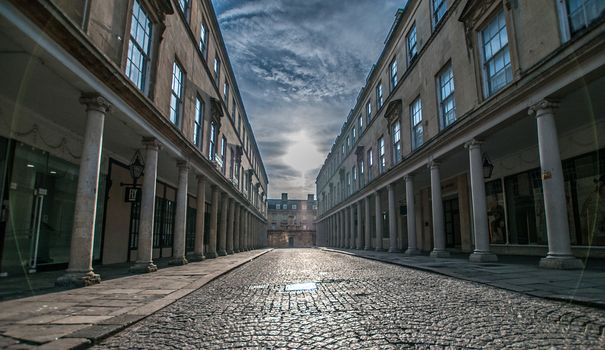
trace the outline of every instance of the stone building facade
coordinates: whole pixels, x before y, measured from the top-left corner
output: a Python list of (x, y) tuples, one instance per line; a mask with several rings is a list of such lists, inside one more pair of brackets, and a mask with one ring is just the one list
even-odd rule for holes
[(302, 200), (288, 199), (288, 193), (282, 193), (281, 199), (268, 199), (268, 214), (267, 218), (268, 222), (267, 233), (268, 246), (276, 248), (291, 248), (312, 247), (316, 245), (316, 228), (315, 223), (317, 212), (317, 203), (313, 194), (309, 194), (306, 200)]
[(0, 90), (0, 197), (3, 203), (0, 221), (0, 274), (8, 275), (67, 267), (67, 272), (57, 283), (79, 285), (99, 282), (92, 265), (131, 262), (133, 271), (149, 272), (157, 270), (153, 260), (164, 258), (176, 264), (248, 250), (265, 245), (267, 177), (210, 0), (80, 0), (20, 1), (0, 2), (0, 73), (3, 78)]
[(471, 261), (496, 261), (498, 254), (542, 255), (540, 266), (554, 268), (580, 268), (583, 264), (577, 257), (605, 257), (605, 160), (602, 137), (605, 133), (605, 1), (539, 0), (410, 0), (398, 11), (381, 55), (371, 71), (316, 180), (319, 205), (318, 244), (361, 249), (387, 249), (392, 252), (404, 251), (409, 255), (430, 251), (433, 257), (447, 256), (452, 252), (470, 253)]

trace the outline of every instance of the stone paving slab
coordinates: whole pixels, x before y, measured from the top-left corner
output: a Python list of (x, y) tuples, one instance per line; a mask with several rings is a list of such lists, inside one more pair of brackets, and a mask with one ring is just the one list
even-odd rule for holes
[(577, 270), (572, 271), (543, 269), (532, 265), (504, 263), (472, 263), (465, 259), (447, 258), (434, 258), (427, 256), (406, 256), (400, 253), (394, 253), (348, 249), (322, 248), (322, 250), (341, 253), (418, 269), (452, 277), (484, 284), (537, 297), (568, 302), (605, 309), (605, 271)]
[(181, 266), (166, 268), (150, 274), (132, 275), (105, 281), (97, 285), (31, 297), (0, 302), (0, 349), (77, 349), (84, 348), (123, 329), (186, 296), (218, 277), (272, 250), (264, 249), (245, 252)]

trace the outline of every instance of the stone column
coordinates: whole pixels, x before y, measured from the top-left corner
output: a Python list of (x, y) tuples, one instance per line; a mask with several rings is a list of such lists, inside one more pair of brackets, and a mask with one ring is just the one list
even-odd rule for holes
[(364, 242), (365, 240), (364, 250), (371, 250), (371, 227), (370, 204), (370, 196), (366, 196), (364, 200), (365, 204), (364, 207), (365, 207), (364, 216), (365, 216), (364, 223)]
[(546, 100), (542, 100), (529, 109), (529, 113), (536, 116), (542, 182), (548, 241), (548, 255), (540, 261), (540, 267), (558, 269), (580, 269), (584, 267), (583, 263), (572, 255), (568, 219), (563, 173), (554, 114), (554, 110), (558, 107), (558, 103)]
[(243, 251), (248, 251), (249, 249), (248, 245), (247, 244), (247, 239), (249, 226), (249, 222), (250, 216), (249, 212), (245, 207), (244, 209), (244, 224), (242, 229), (241, 242), (241, 247)]
[(234, 218), (234, 226), (233, 245), (233, 249), (235, 253), (239, 253), (240, 251), (240, 229), (241, 225), (240, 220), (240, 215), (241, 209), (240, 204), (236, 202), (235, 204), (234, 211), (235, 209)]
[(246, 241), (245, 243), (247, 229), (248, 221), (248, 214), (247, 210), (245, 206), (242, 206), (242, 214), (241, 212), (242, 220), (240, 236), (240, 250), (243, 251), (247, 251)]
[(483, 165), (481, 149), (481, 142), (473, 140), (464, 144), (469, 152), (470, 175), (473, 225), (475, 244), (475, 250), (469, 257), (470, 262), (493, 262), (497, 261), (497, 256), (490, 252), (490, 248), (487, 211), (485, 189), (485, 184), (483, 176)]
[(357, 232), (356, 247), (357, 251), (362, 249), (363, 232), (362, 225), (362, 202), (361, 200), (357, 202)]
[(429, 162), (431, 181), (432, 216), (433, 224), (433, 228), (434, 248), (429, 256), (438, 258), (449, 257), (449, 252), (445, 249), (446, 241), (445, 237), (443, 205), (441, 191), (441, 186), (439, 164), (433, 161)]
[(233, 198), (229, 198), (229, 208), (228, 210), (229, 212), (227, 230), (227, 254), (233, 254), (234, 252), (234, 222), (235, 212), (234, 214), (235, 206), (235, 202)]
[(219, 256), (223, 256), (227, 255), (226, 249), (227, 235), (228, 210), (229, 198), (228, 194), (223, 192), (221, 198), (221, 217), (219, 234), (218, 239), (218, 248), (217, 253)]
[(344, 245), (344, 214), (342, 210), (341, 209), (338, 213), (338, 247), (343, 249)]
[(375, 245), (375, 251), (383, 251), (382, 244), (382, 214), (381, 203), (380, 192), (377, 190), (375, 193), (375, 210), (376, 220), (375, 227), (376, 231), (375, 240), (376, 240)]
[(349, 227), (350, 225), (349, 234), (349, 238), (348, 247), (351, 249), (355, 249), (355, 234), (356, 230), (355, 225), (355, 206), (352, 204), (349, 208), (349, 220), (350, 222)]
[(100, 165), (101, 159), (105, 115), (109, 110), (109, 104), (104, 98), (97, 94), (83, 94), (80, 99), (81, 103), (86, 105), (87, 118), (80, 164), (75, 202), (74, 220), (72, 229), (69, 264), (65, 274), (57, 279), (56, 284), (63, 286), (85, 286), (100, 283), (100, 276), (93, 272), (92, 263), (93, 245)]
[(176, 197), (176, 206), (174, 230), (173, 249), (173, 258), (170, 262), (171, 265), (183, 265), (188, 263), (188, 262), (185, 256), (186, 252), (185, 240), (187, 211), (187, 207), (188, 177), (189, 163), (186, 161), (177, 161), (178, 175), (178, 185)]
[(406, 196), (407, 218), (408, 243), (408, 247), (404, 255), (412, 256), (417, 255), (420, 253), (417, 247), (416, 232), (415, 209), (414, 187), (412, 174), (405, 177), (406, 189)]
[(210, 226), (208, 247), (208, 251), (206, 253), (206, 257), (211, 259), (218, 257), (217, 250), (217, 235), (218, 217), (219, 195), (219, 190), (216, 185), (212, 185), (212, 201), (211, 205)]
[(396, 209), (395, 194), (395, 183), (392, 183), (387, 186), (388, 194), (389, 218), (389, 252), (394, 253), (399, 252), (397, 245), (397, 216), (398, 214)]
[(198, 174), (197, 179), (197, 186), (196, 209), (196, 218), (194, 252), (190, 260), (195, 261), (202, 261), (205, 259), (204, 252), (204, 242), (205, 210), (205, 187), (206, 182), (204, 176)]
[(153, 241), (154, 219), (157, 172), (158, 154), (161, 145), (153, 138), (143, 138), (143, 143), (146, 149), (144, 175), (142, 187), (140, 217), (139, 230), (137, 248), (137, 259), (135, 264), (130, 267), (130, 272), (140, 273), (144, 273), (157, 271), (157, 267), (153, 262)]

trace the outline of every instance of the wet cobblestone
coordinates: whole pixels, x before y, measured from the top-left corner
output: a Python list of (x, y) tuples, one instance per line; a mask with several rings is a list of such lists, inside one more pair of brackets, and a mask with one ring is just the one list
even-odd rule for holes
[[(197, 291), (98, 345), (97, 349), (214, 349), (247, 348), (298, 349), (325, 348), (367, 349), (372, 348), (388, 349), (413, 348), (421, 349), (542, 348), (588, 348), (605, 349), (605, 311), (535, 298), (482, 285), (406, 268), (313, 249), (274, 250), (210, 283)], [(316, 282), (317, 290), (285, 291), (287, 284)]]

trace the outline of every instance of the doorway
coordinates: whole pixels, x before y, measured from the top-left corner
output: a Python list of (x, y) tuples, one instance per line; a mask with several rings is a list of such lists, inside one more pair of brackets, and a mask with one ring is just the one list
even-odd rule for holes
[(457, 196), (452, 198), (443, 200), (444, 214), (445, 227), (446, 241), (446, 247), (450, 248), (459, 247), (461, 246), (460, 219), (458, 198)]
[(289, 248), (293, 248), (294, 246), (294, 237), (290, 237), (292, 236), (288, 237), (288, 246)]

